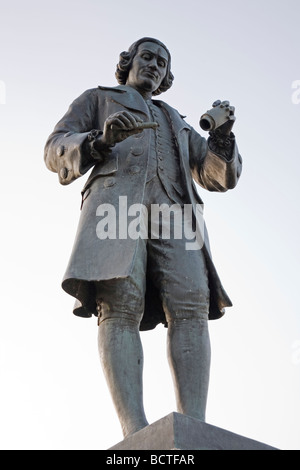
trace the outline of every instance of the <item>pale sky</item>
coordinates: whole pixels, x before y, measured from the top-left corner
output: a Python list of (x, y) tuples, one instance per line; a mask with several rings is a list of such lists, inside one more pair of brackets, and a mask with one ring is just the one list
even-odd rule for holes
[[(297, 91), (300, 81), (299, 50), (299, 0), (233, 0), (208, 2), (201, 0), (138, 0), (108, 2), (100, 0), (60, 0), (42, 1), (0, 0), (1, 11), (0, 44), (0, 130), (2, 225), (1, 233), (0, 424), (0, 449), (31, 450), (106, 449), (122, 440), (121, 429), (101, 370), (97, 347), (97, 320), (76, 318), (72, 313), (73, 299), (61, 290), (60, 285), (70, 254), (80, 213), (80, 195), (86, 176), (66, 187), (60, 186), (56, 175), (47, 170), (43, 161), (43, 149), (47, 138), (72, 101), (84, 91), (99, 85), (117, 86), (114, 74), (119, 54), (142, 36), (156, 37), (167, 45), (172, 55), (172, 68), (175, 78), (173, 88), (159, 97), (187, 116), (186, 120), (203, 134), (198, 125), (200, 117), (216, 99), (227, 99), (235, 106), (237, 119), (234, 130), (244, 162), (244, 170), (237, 188), (223, 195), (201, 190), (214, 260), (222, 281), (234, 304), (222, 319), (211, 323), (212, 367), (207, 417), (208, 423), (282, 449), (300, 449), (300, 352), (299, 285), (299, 192), (300, 154), (299, 149), (300, 95)], [(150, 424), (176, 410), (173, 388), (166, 358), (166, 330), (161, 326), (142, 335), (145, 358), (144, 381), (145, 409)]]

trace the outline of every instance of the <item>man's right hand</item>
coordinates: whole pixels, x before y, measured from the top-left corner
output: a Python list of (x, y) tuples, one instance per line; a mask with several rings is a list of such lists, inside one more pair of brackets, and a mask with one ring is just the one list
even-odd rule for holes
[(141, 133), (144, 129), (149, 128), (155, 129), (159, 125), (154, 122), (145, 122), (138, 116), (134, 114), (127, 111), (123, 111), (110, 115), (106, 120), (104, 125), (103, 134), (95, 143), (94, 147), (99, 150), (103, 149), (103, 145), (108, 147), (113, 146), (117, 143), (121, 142), (130, 136), (136, 134)]

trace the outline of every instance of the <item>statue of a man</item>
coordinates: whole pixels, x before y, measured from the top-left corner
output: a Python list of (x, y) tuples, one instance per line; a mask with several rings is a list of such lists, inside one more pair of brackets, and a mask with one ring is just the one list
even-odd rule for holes
[[(119, 86), (110, 88), (101, 86), (87, 91), (74, 101), (49, 138), (45, 148), (45, 161), (48, 168), (58, 173), (60, 183), (65, 186), (94, 167), (82, 191), (81, 217), (71, 257), (62, 285), (65, 291), (76, 298), (74, 314), (84, 317), (98, 316), (100, 358), (125, 437), (148, 425), (144, 411), (142, 383), (143, 355), (139, 330), (151, 329), (163, 322), (168, 329), (168, 357), (174, 382), (178, 411), (204, 421), (208, 391), (210, 364), (210, 344), (207, 319), (220, 318), (231, 302), (222, 286), (211, 258), (206, 227), (202, 229), (203, 241), (196, 249), (187, 247), (191, 239), (184, 224), (190, 224), (190, 233), (198, 222), (197, 209), (202, 203), (193, 180), (207, 190), (224, 192), (235, 187), (241, 173), (242, 162), (231, 130), (235, 119), (233, 107), (227, 101), (214, 103), (229, 120), (209, 134), (208, 140), (200, 136), (176, 110), (162, 101), (153, 98), (171, 87), (174, 78), (171, 72), (171, 56), (166, 46), (154, 38), (142, 38), (121, 54), (116, 73)], [(169, 217), (171, 228), (169, 237), (161, 235), (164, 216), (157, 219), (155, 233), (150, 232), (150, 223), (158, 207), (182, 209), (182, 218)], [(137, 227), (137, 222), (144, 227), (140, 234), (132, 229), (132, 221)], [(183, 211), (191, 207), (191, 217), (186, 217)], [(178, 223), (182, 231), (182, 236), (178, 235)]]

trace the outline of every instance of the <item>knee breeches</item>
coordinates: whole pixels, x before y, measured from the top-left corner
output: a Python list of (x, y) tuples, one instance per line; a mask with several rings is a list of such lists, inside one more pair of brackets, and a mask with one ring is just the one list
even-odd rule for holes
[[(208, 318), (210, 296), (206, 264), (202, 250), (186, 250), (186, 240), (173, 237), (166, 239), (149, 237), (145, 239), (140, 238), (137, 242), (136, 254), (131, 274), (127, 278), (100, 281), (97, 285), (97, 302), (99, 318), (99, 322), (112, 317), (126, 318), (139, 324), (143, 316), (146, 287), (146, 276), (150, 276), (152, 282), (159, 294), (167, 322), (178, 319), (191, 318)], [(159, 196), (153, 194), (153, 189), (148, 191), (148, 200), (159, 200), (159, 204), (171, 202), (157, 181), (155, 187), (156, 194), (160, 190)]]

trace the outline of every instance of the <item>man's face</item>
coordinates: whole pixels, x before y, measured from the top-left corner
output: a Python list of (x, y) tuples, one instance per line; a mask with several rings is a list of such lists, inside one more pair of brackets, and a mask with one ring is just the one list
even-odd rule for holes
[(133, 60), (126, 84), (136, 89), (142, 93), (147, 93), (151, 94), (158, 89), (166, 75), (167, 71), (168, 57), (167, 51), (161, 46), (153, 42), (144, 42), (138, 46), (137, 52)]

